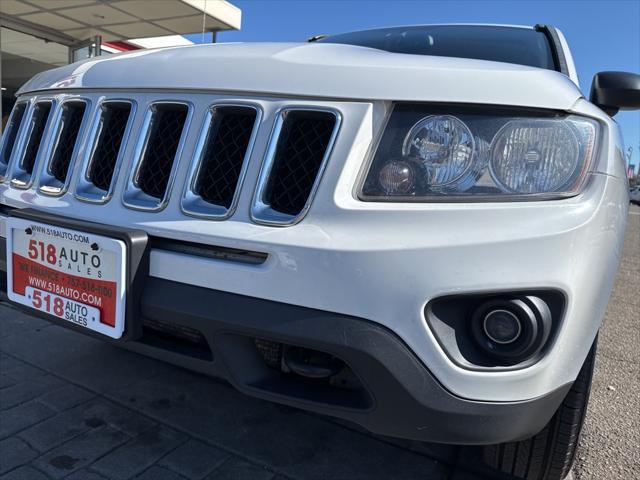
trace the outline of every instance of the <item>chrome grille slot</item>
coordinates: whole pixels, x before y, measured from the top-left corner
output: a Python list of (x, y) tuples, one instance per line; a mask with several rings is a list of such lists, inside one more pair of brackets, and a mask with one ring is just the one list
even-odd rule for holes
[(44, 193), (55, 194), (61, 193), (66, 189), (68, 173), (75, 153), (77, 149), (77, 144), (87, 105), (85, 101), (77, 100), (64, 102), (61, 106), (57, 123), (54, 143), (48, 166), (43, 172), (40, 181), (40, 188)]
[(3, 140), (0, 151), (0, 177), (4, 176), (7, 170), (14, 148), (22, 121), (27, 107), (27, 103), (21, 102), (16, 104), (4, 131)]
[(42, 101), (34, 104), (28, 126), (25, 146), (20, 160), (15, 167), (12, 173), (12, 184), (17, 187), (26, 188), (31, 184), (32, 175), (37, 159), (38, 153), (41, 149), (41, 145), (48, 122), (52, 108), (52, 101)]
[(52, 106), (50, 102), (43, 102), (35, 105), (32, 117), (32, 128), (21, 164), (24, 171), (30, 175), (32, 174), (38, 152), (40, 148), (42, 139)]
[(79, 134), (86, 107), (86, 102), (67, 102), (62, 107), (60, 131), (50, 164), (50, 169), (53, 176), (59, 181), (65, 183), (73, 153)]
[(255, 122), (256, 116), (255, 110), (246, 108), (236, 109), (232, 107), (216, 108), (203, 156), (201, 167), (195, 180), (194, 191), (207, 202), (229, 208), (234, 195)]
[(164, 197), (182, 133), (188, 109), (183, 105), (163, 105), (156, 108), (151, 124), (149, 137), (136, 180), (138, 187), (148, 195), (160, 199)]
[(240, 187), (247, 165), (260, 116), (260, 110), (251, 106), (226, 105), (213, 107), (207, 116), (196, 156), (196, 162), (190, 177), (192, 179), (183, 199), (183, 211), (192, 214), (212, 217), (225, 218), (231, 214), (235, 208)]
[(103, 202), (109, 200), (114, 185), (126, 142), (127, 135), (133, 119), (133, 105), (130, 101), (112, 100), (100, 102), (91, 132), (90, 138), (87, 143), (89, 147), (84, 159), (80, 177), (76, 189), (76, 196), (81, 199), (93, 202)]
[(121, 148), (131, 109), (131, 105), (127, 103), (118, 103), (114, 102), (103, 105), (98, 136), (94, 150), (88, 167), (87, 176), (90, 181), (98, 188), (106, 192), (110, 190), (117, 161)]
[(335, 123), (335, 118), (332, 114), (323, 112), (304, 112), (292, 111), (285, 118), (281, 135), (277, 147), (271, 174), (266, 187), (265, 198), (272, 209), (290, 215), (297, 215), (303, 208), (308, 198), (325, 155)]
[(272, 136), (271, 143), (262, 171), (252, 210), (252, 217), (259, 223), (278, 225), (295, 224), (305, 213), (316, 190), (337, 133), (341, 117), (334, 111), (315, 109), (286, 109), (281, 112)]
[(145, 119), (145, 134), (139, 146), (137, 154), (138, 161), (132, 178), (125, 193), (125, 203), (130, 207), (147, 210), (156, 210), (164, 207), (167, 199), (176, 161), (179, 155), (184, 139), (189, 112), (189, 106), (182, 103), (159, 103), (152, 105)]

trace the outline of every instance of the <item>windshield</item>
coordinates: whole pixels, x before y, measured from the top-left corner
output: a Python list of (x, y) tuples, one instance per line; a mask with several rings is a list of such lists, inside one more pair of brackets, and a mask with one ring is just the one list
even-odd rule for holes
[(346, 44), (373, 48), (394, 53), (454, 57), (494, 61), (525, 65), (535, 67), (556, 70), (550, 45), (544, 33), (528, 28), (497, 26), (451, 25), (436, 25), (386, 28), (332, 35), (322, 38), (318, 42)]

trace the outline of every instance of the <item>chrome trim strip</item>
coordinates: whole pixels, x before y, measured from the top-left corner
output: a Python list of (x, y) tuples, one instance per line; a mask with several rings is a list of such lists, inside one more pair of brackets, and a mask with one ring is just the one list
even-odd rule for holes
[[(59, 196), (65, 193), (68, 189), (74, 170), (77, 156), (84, 137), (91, 111), (91, 101), (83, 97), (72, 97), (66, 98), (59, 102), (58, 107), (55, 112), (56, 116), (53, 120), (51, 138), (47, 145), (47, 150), (44, 154), (45, 162), (39, 176), (38, 184), (40, 193), (50, 196)], [(53, 159), (53, 155), (59, 143), (62, 132), (62, 117), (65, 105), (69, 103), (83, 103), (85, 108), (71, 157), (65, 181), (64, 184), (55, 178), (51, 172), (51, 163)]]
[[(257, 184), (254, 193), (250, 214), (251, 218), (254, 223), (270, 226), (290, 226), (299, 223), (307, 214), (319, 185), (339, 132), (342, 121), (342, 114), (338, 109), (329, 107), (311, 106), (294, 106), (290, 105), (279, 109), (276, 113), (276, 120), (272, 130), (267, 149), (261, 168)], [(275, 158), (277, 148), (286, 114), (293, 111), (327, 112), (335, 116), (335, 124), (324, 155), (305, 205), (297, 215), (289, 215), (273, 210), (265, 200), (264, 196)]]
[[(98, 204), (103, 204), (109, 201), (112, 197), (122, 163), (125, 150), (128, 143), (137, 110), (137, 102), (131, 99), (114, 97), (107, 99), (103, 98), (98, 102), (94, 112), (89, 134), (87, 141), (87, 147), (81, 162), (80, 169), (75, 189), (75, 198), (81, 201)], [(130, 107), (129, 115), (114, 168), (110, 188), (106, 191), (94, 185), (89, 178), (89, 173), (97, 145), (98, 138), (102, 128), (103, 124), (102, 120), (105, 112), (105, 108), (109, 103), (122, 104), (128, 104)]]
[(30, 108), (33, 100), (27, 100), (25, 101), (17, 101), (9, 117), (1, 139), (0, 140), (0, 159), (4, 154), (7, 147), (8, 137), (7, 133), (8, 129), (12, 124), (17, 109), (20, 105), (24, 105), (24, 112), (23, 112), (20, 124), (17, 126), (18, 130), (17, 130), (11, 154), (6, 163), (0, 162), (0, 184), (6, 179), (6, 173), (9, 171), (13, 158), (21, 143), (22, 134), (25, 128), (27, 118), (30, 113)]
[[(52, 96), (47, 96), (43, 97), (36, 97), (32, 102), (29, 113), (28, 122), (25, 124), (26, 132), (19, 132), (22, 136), (22, 141), (20, 145), (20, 151), (16, 153), (16, 157), (12, 159), (12, 165), (9, 176), (11, 186), (18, 189), (29, 189), (37, 178), (44, 154), (49, 151), (50, 134), (53, 124), (52, 120), (56, 117), (60, 101), (58, 97)], [(33, 119), (37, 105), (49, 103), (50, 107), (43, 133), (39, 144), (31, 173), (29, 173), (23, 168), (24, 156), (35, 126)]]
[[(160, 211), (167, 206), (172, 191), (177, 169), (186, 141), (194, 111), (194, 106), (191, 102), (179, 100), (159, 100), (151, 103), (147, 110), (143, 124), (139, 134), (134, 157), (135, 162), (128, 179), (122, 198), (123, 205), (134, 210), (149, 211)], [(182, 105), (187, 107), (187, 113), (174, 159), (166, 188), (162, 199), (158, 199), (147, 194), (140, 189), (137, 182), (142, 165), (151, 132), (151, 122), (158, 107), (165, 105)]]
[[(184, 188), (181, 204), (182, 212), (191, 216), (215, 220), (224, 220), (232, 216), (237, 207), (242, 187), (257, 135), (262, 121), (263, 111), (259, 104), (248, 102), (221, 102), (212, 104), (207, 111), (201, 131), (198, 138), (195, 151)], [(233, 197), (229, 208), (207, 202), (200, 195), (195, 192), (195, 187), (199, 176), (205, 150), (215, 115), (216, 110), (227, 107), (235, 107), (251, 109), (255, 111), (255, 118), (253, 127), (245, 154)]]

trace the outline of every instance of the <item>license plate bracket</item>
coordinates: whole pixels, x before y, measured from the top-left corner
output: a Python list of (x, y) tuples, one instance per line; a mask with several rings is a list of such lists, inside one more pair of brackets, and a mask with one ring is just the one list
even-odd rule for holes
[[(30, 312), (66, 326), (72, 325), (85, 331), (89, 330), (116, 339), (134, 340), (140, 337), (142, 333), (140, 314), (140, 299), (144, 282), (148, 275), (148, 238), (145, 232), (61, 217), (41, 212), (26, 209), (11, 211), (7, 220), (7, 257), (8, 295), (11, 302)], [(36, 308), (32, 298), (28, 298), (25, 285), (18, 285), (18, 293), (13, 290), (14, 271), (11, 267), (13, 255), (12, 241), (14, 229), (36, 227), (40, 228), (36, 234), (42, 239), (47, 240), (47, 231), (42, 231), (42, 226), (73, 234), (85, 234), (104, 254), (105, 259), (111, 261), (117, 258), (122, 261), (121, 270), (114, 268), (118, 275), (118, 284), (122, 297), (121, 310), (113, 320), (120, 323), (116, 326), (102, 325), (106, 328), (90, 328), (79, 322), (74, 323), (69, 319), (78, 319), (77, 315), (90, 313), (95, 315), (90, 302), (84, 302), (79, 298), (74, 298), (68, 294), (69, 290), (54, 291), (59, 288), (57, 284), (61, 277), (56, 274), (53, 291), (50, 284), (46, 284), (43, 292), (52, 294), (47, 300), (52, 303), (55, 299), (54, 294), (63, 293), (62, 297), (77, 301), (80, 305), (75, 305), (71, 302), (65, 302), (65, 311), (63, 316), (58, 315), (60, 310), (48, 312), (43, 298), (43, 308)], [(94, 278), (92, 281), (74, 285), (78, 287), (85, 287), (84, 291), (95, 292), (101, 285), (95, 271), (90, 271)], [(65, 282), (82, 282), (88, 271), (84, 270), (79, 272), (67, 272), (77, 274), (70, 278), (64, 270), (60, 274)], [(33, 252), (34, 256), (42, 254), (44, 259), (43, 266), (48, 267), (46, 260), (47, 250), (39, 251), (41, 247), (37, 241)], [(121, 250), (122, 255), (108, 255), (109, 249)], [(80, 248), (75, 254), (76, 261), (82, 253), (78, 251), (91, 252), (86, 248)], [(51, 274), (48, 268), (36, 271), (44, 275)], [(24, 234), (16, 234), (19, 243), (23, 241)], [(108, 310), (102, 313), (110, 318), (112, 314)], [(91, 321), (91, 315), (87, 315), (84, 321)], [(69, 258), (72, 252), (68, 251), (65, 256)], [(89, 260), (87, 268), (93, 268)], [(41, 284), (29, 286), (38, 288)], [(54, 268), (61, 270), (57, 263)], [(107, 293), (99, 289), (98, 293)]]

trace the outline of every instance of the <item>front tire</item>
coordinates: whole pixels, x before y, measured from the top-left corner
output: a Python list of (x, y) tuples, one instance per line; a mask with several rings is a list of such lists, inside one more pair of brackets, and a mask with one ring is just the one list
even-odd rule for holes
[(591, 388), (597, 345), (596, 339), (577, 377), (565, 399), (544, 429), (535, 436), (525, 440), (496, 445), (490, 445), (483, 448), (484, 461), (493, 468), (517, 478), (529, 480), (562, 480), (567, 476), (573, 463), (586, 413)]

